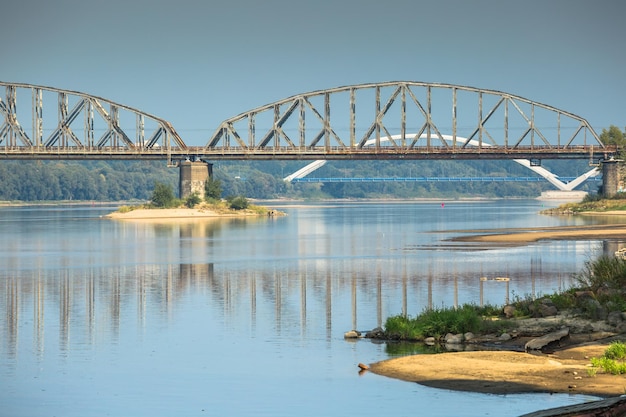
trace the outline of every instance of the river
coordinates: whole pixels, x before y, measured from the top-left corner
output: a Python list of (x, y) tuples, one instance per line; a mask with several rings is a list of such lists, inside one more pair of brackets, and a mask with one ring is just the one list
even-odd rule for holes
[(561, 394), (491, 395), (439, 390), (358, 371), (357, 363), (369, 363), (408, 353), (397, 346), (368, 340), (346, 341), (342, 334), (351, 329), (368, 330), (383, 324), (388, 316), (402, 314), (416, 315), (426, 308), (478, 303), (499, 305), (518, 297), (547, 294), (569, 287), (586, 261), (615, 246), (611, 241), (553, 241), (506, 247), (451, 242), (447, 239), (481, 229), (584, 224), (623, 221), (619, 219), (545, 216), (537, 213), (550, 204), (536, 200), (393, 202), (266, 203), (288, 214), (282, 217), (175, 221), (117, 221), (103, 218), (114, 206), (33, 206), (0, 208), (0, 416), (333, 416), (346, 415), (515, 416), (532, 411), (594, 399), (586, 396)]

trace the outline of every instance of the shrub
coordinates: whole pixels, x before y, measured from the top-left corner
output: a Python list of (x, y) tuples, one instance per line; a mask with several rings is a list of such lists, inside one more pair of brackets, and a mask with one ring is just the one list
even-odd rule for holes
[(626, 363), (624, 363), (624, 359), (626, 359), (626, 345), (621, 342), (613, 342), (604, 352), (603, 356), (596, 358), (592, 358), (591, 361), (592, 366), (596, 368), (600, 368), (606, 372), (615, 375), (622, 374), (626, 374)]
[(389, 337), (410, 340), (419, 340), (429, 337), (433, 337), (438, 338), (448, 333), (456, 333), (477, 332), (481, 330), (484, 324), (484, 321), (480, 313), (480, 307), (466, 304), (458, 308), (428, 309), (413, 319), (401, 315), (388, 318), (385, 324), (385, 330)]
[(208, 203), (214, 200), (218, 200), (221, 198), (222, 190), (220, 181), (211, 177), (205, 182), (205, 199)]
[(249, 204), (248, 200), (244, 197), (242, 196), (238, 196), (229, 200), (230, 208), (236, 210), (242, 210), (248, 208)]
[(601, 288), (618, 290), (622, 288), (626, 287), (626, 260), (610, 256), (604, 255), (595, 260), (586, 262), (582, 272), (576, 275), (575, 278), (579, 285), (594, 292)]
[(604, 356), (610, 359), (622, 360), (626, 359), (626, 344), (619, 342), (614, 342), (605, 350)]
[(189, 208), (192, 208), (201, 202), (201, 198), (197, 192), (194, 192), (186, 198), (185, 202), (185, 206)]
[(175, 206), (177, 204), (177, 200), (174, 195), (174, 192), (171, 186), (162, 183), (156, 182), (151, 198), (151, 202), (153, 206), (160, 208), (166, 208)]

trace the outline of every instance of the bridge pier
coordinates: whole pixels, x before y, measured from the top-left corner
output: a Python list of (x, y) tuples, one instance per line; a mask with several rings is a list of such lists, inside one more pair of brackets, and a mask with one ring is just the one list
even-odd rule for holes
[(187, 160), (179, 164), (179, 195), (181, 199), (185, 198), (196, 192), (203, 198), (205, 193), (205, 183), (212, 175), (212, 164), (202, 161), (191, 161)]
[(619, 171), (619, 167), (622, 160), (612, 159), (602, 160), (602, 173), (603, 177), (602, 184), (602, 194), (606, 197), (611, 197), (618, 193), (620, 180)]

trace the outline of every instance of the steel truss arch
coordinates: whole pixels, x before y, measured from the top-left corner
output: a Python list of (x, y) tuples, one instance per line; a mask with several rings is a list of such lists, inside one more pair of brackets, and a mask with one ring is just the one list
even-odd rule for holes
[[(205, 153), (234, 149), (256, 155), (270, 152), (295, 153), (304, 158), (317, 159), (306, 155), (315, 153), (334, 156), (378, 153), (382, 159), (385, 154), (395, 153), (407, 158), (424, 158), (424, 154), (447, 154), (470, 158), (472, 154), (485, 156), (496, 152), (500, 158), (509, 154), (511, 158), (532, 154), (544, 159), (586, 154), (595, 149), (605, 153), (607, 149), (594, 130), (584, 118), (558, 108), (504, 92), (450, 84), (407, 81), (394, 81), (338, 87), (296, 95), (247, 111), (222, 122), (204, 146)], [(337, 108), (334, 97), (343, 96), (344, 107)], [(357, 97), (366, 96), (365, 106), (357, 106)], [(384, 141), (380, 138), (393, 138), (399, 139)], [(448, 134), (452, 137), (451, 141), (444, 139)], [(260, 118), (266, 119), (264, 125), (259, 122)]]
[[(74, 91), (23, 83), (9, 83), (0, 81), (0, 87), (5, 87), (5, 96), (0, 95), (0, 146), (8, 156), (13, 151), (17, 154), (30, 154), (34, 157), (48, 157), (55, 154), (59, 157), (69, 159), (99, 157), (106, 153), (112, 157), (134, 155), (153, 156), (157, 159), (166, 159), (175, 148), (177, 152), (184, 151), (187, 147), (172, 125), (168, 121), (132, 107), (114, 102), (104, 98)], [(57, 117), (44, 118), (44, 102), (49, 103), (56, 94)], [(22, 98), (23, 93), (31, 97), (30, 111), (21, 112), (17, 105), (18, 92)]]

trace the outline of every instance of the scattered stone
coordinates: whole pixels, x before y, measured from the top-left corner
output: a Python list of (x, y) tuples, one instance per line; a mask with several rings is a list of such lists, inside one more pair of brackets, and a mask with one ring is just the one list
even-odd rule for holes
[(565, 328), (560, 330), (546, 334), (546, 335), (533, 339), (529, 341), (525, 344), (525, 351), (534, 350), (540, 350), (549, 344), (555, 342), (559, 341), (565, 337), (569, 336), (569, 328)]
[(449, 333), (445, 336), (444, 340), (446, 344), (461, 344), (463, 341), (463, 335), (461, 334), (455, 334)]
[(609, 313), (607, 317), (607, 323), (612, 326), (616, 327), (623, 322), (622, 316), (622, 312), (616, 311), (612, 311), (614, 312)]
[(506, 318), (509, 319), (515, 316), (516, 309), (514, 306), (510, 305), (506, 305), (503, 309), (503, 313)]
[(474, 333), (470, 332), (466, 332), (463, 336), (465, 341), (470, 341), (474, 339), (475, 337)]
[(558, 310), (550, 298), (544, 298), (539, 300), (538, 300), (536, 304), (532, 304), (528, 307), (531, 312), (533, 317), (537, 318), (546, 317), (556, 316), (558, 314)]
[(589, 316), (593, 320), (601, 320), (606, 319), (608, 313), (605, 308), (601, 305), (599, 301), (595, 299), (587, 299), (582, 304), (585, 311)]
[(361, 335), (361, 333), (355, 330), (352, 330), (345, 333), (344, 334), (344, 338), (348, 339), (359, 338)]
[(501, 341), (508, 341), (512, 339), (512, 337), (511, 335), (507, 333), (504, 333), (500, 335), (498, 339)]
[(381, 339), (385, 337), (385, 333), (383, 329), (381, 327), (377, 327), (366, 333), (365, 337), (368, 338), (377, 339)]
[(436, 341), (434, 337), (428, 337), (424, 339), (424, 343), (428, 345), (433, 345), (437, 342)]

